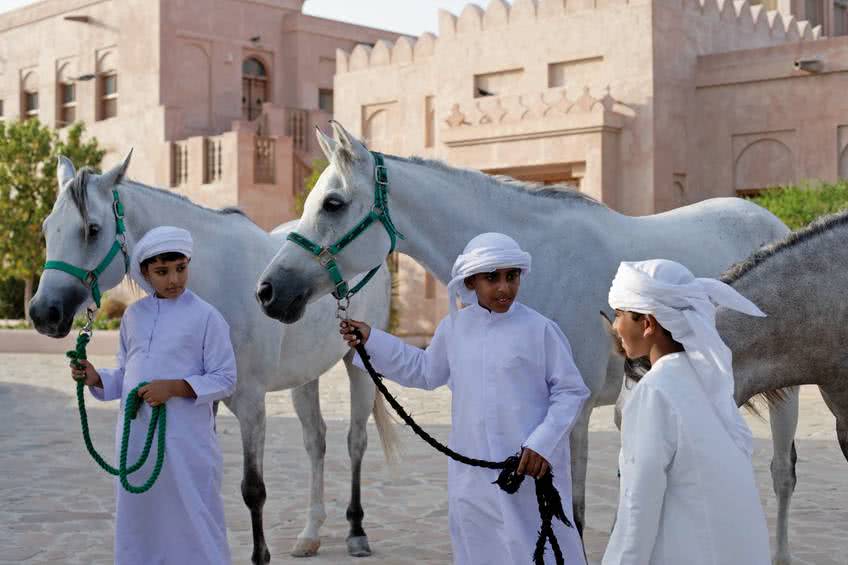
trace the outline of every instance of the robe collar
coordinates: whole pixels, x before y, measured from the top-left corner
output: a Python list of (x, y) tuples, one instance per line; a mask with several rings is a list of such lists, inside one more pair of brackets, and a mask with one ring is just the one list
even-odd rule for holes
[(155, 293), (148, 295), (154, 303), (160, 306), (181, 306), (186, 304), (191, 300), (194, 295), (190, 289), (186, 288), (178, 297), (173, 299), (167, 298), (159, 298)]
[(472, 312), (475, 317), (488, 321), (504, 320), (513, 317), (516, 311), (516, 307), (517, 301), (514, 300), (509, 309), (503, 313), (499, 313), (488, 310), (482, 306), (476, 301), (471, 305), (465, 307)]

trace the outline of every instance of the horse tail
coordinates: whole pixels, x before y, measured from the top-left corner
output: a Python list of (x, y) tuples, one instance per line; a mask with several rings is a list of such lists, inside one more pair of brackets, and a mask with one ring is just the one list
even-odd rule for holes
[(398, 463), (400, 458), (400, 443), (395, 422), (387, 410), (384, 397), (376, 390), (372, 412), (383, 450), (386, 461), (389, 465), (394, 465)]

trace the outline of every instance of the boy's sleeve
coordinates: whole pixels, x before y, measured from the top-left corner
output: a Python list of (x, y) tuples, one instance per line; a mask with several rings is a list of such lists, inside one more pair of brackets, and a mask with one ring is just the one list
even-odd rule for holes
[(608, 549), (603, 561), (603, 565), (640, 565), (649, 563), (656, 541), (667, 482), (667, 474), (676, 453), (678, 427), (676, 415), (669, 401), (655, 388), (638, 384), (624, 411), (622, 427), (621, 476), (618, 515)]
[(128, 325), (126, 314), (120, 323), (119, 338), (119, 348), (116, 356), (117, 360), (117, 368), (109, 369), (96, 369), (100, 377), (101, 381), (102, 387), (89, 386), (89, 390), (93, 397), (102, 401), (109, 401), (121, 398), (122, 393), (127, 347), (127, 329)]
[(545, 417), (523, 444), (551, 462), (552, 453), (562, 439), (569, 434), (577, 419), (590, 392), (586, 386), (574, 362), (569, 342), (560, 329), (552, 322), (548, 322), (545, 330), (544, 345), (546, 360), (546, 380), (549, 391), (549, 408)]
[(203, 361), (204, 373), (191, 376), (185, 379), (196, 395), (195, 403), (208, 403), (229, 397), (235, 389), (237, 375), (234, 351), (231, 343), (229, 326), (220, 313), (215, 309), (208, 318), (203, 343)]
[[(386, 332), (372, 327), (366, 346), (373, 367), (387, 378), (404, 386), (429, 390), (447, 384), (450, 376), (446, 345), (446, 320), (442, 321), (436, 331), (430, 345), (424, 350), (407, 344), (398, 338)], [(365, 369), (360, 356), (356, 354), (353, 361), (358, 368)]]

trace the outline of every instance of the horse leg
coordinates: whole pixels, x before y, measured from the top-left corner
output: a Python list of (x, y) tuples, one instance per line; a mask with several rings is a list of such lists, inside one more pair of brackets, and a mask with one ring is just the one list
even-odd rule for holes
[(264, 394), (251, 398), (242, 396), (229, 398), (226, 402), (239, 421), (243, 447), (243, 479), (241, 485), (243, 499), (250, 512), (254, 547), (251, 560), (254, 565), (259, 565), (270, 562), (270, 554), (264, 537), (263, 520), (263, 508), (266, 498), (266, 490), (263, 477), (263, 465), (266, 422)]
[(321, 414), (319, 398), (319, 388), (317, 379), (292, 390), (292, 401), (302, 427), (304, 445), (311, 462), (309, 505), (306, 525), (298, 536), (297, 541), (291, 553), (293, 557), (306, 557), (315, 555), (320, 547), (320, 530), (326, 518), (324, 502), (324, 461), (326, 449), (326, 426)]
[(572, 486), (572, 497), (574, 525), (582, 538), (585, 521), (585, 499), (586, 477), (588, 458), (588, 426), (592, 408), (591, 404), (584, 407), (570, 435)]
[(785, 388), (786, 400), (769, 405), (770, 420), (773, 442), (773, 456), (770, 467), (773, 483), (773, 488), (777, 498), (778, 506), (776, 532), (776, 548), (774, 558), (774, 565), (789, 565), (791, 561), (788, 535), (789, 507), (796, 484), (796, 467), (797, 455), (794, 440), (798, 421), (799, 403), (799, 387)]
[(351, 494), (350, 501), (346, 514), (350, 527), (347, 543), (349, 555), (356, 557), (362, 557), (371, 555), (367, 536), (362, 526), (364, 511), (361, 505), (361, 472), (362, 460), (367, 447), (367, 430), (366, 426), (374, 405), (376, 389), (368, 375), (353, 365), (351, 361), (352, 355), (346, 355), (344, 359), (350, 382), (351, 417), (348, 437), (348, 449), (351, 462)]
[(838, 389), (831, 387), (820, 387), (820, 392), (825, 403), (836, 419), (836, 427), (837, 439), (844, 456), (848, 461), (848, 388)]

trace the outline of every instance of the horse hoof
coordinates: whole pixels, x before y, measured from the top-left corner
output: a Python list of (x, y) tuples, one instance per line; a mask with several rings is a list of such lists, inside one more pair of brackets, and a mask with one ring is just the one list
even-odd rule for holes
[(316, 555), (320, 546), (320, 539), (298, 538), (297, 542), (294, 547), (291, 553), (291, 556), (296, 557), (310, 557)]
[(270, 552), (266, 547), (260, 550), (259, 549), (255, 550), (252, 556), (251, 560), (254, 565), (264, 565), (270, 562)]
[(357, 557), (369, 557), (372, 553), (369, 545), (367, 536), (354, 536), (348, 538), (347, 541), (348, 552), (350, 556)]

